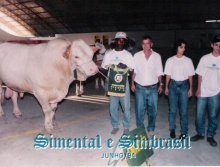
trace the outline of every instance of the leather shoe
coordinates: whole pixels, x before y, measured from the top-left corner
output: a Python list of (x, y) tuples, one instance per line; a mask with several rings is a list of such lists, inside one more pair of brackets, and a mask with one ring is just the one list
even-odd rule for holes
[(216, 147), (217, 146), (217, 142), (215, 141), (213, 137), (207, 137), (207, 142), (209, 142), (211, 146)]
[(180, 140), (184, 140), (185, 139), (187, 135), (183, 134), (182, 133), (179, 137)]
[(123, 135), (124, 134), (128, 134), (129, 133), (129, 129), (124, 129)]
[(195, 141), (202, 140), (204, 139), (204, 136), (203, 136), (196, 134), (198, 135), (196, 135), (192, 137), (191, 137), (190, 141), (194, 141), (193, 142)]
[(116, 134), (118, 132), (119, 128), (113, 128), (113, 131), (112, 129), (111, 134)]
[(176, 138), (176, 135), (174, 130), (172, 131), (170, 131), (170, 137), (172, 138)]

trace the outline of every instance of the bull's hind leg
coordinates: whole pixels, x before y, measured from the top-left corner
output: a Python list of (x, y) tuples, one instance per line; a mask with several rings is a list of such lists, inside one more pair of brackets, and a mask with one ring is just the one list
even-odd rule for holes
[(0, 106), (0, 117), (3, 117), (4, 116), (4, 112), (3, 111), (2, 106), (4, 99), (4, 88), (3, 90), (1, 83), (0, 85), (0, 103), (1, 101)]
[(1, 98), (0, 96), (1, 100), (0, 98), (1, 106), (4, 102), (5, 98), (4, 99), (4, 94), (5, 92), (3, 88), (1, 88)]
[(22, 115), (18, 106), (17, 100), (18, 96), (18, 92), (13, 91), (13, 94), (11, 98), (13, 103), (13, 114), (14, 114), (16, 118), (20, 118)]

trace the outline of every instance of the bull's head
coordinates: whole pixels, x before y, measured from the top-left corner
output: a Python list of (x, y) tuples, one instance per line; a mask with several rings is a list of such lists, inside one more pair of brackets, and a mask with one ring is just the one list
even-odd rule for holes
[(80, 81), (86, 80), (87, 77), (94, 75), (98, 72), (98, 68), (95, 64), (92, 59), (93, 57), (93, 55), (96, 50), (95, 48), (91, 49), (85, 42), (81, 40), (76, 40), (78, 41), (73, 41), (71, 45), (67, 48), (65, 53), (63, 55), (65, 58), (70, 60), (71, 66), (73, 67), (73, 71), (75, 69), (77, 70), (78, 80), (82, 80)]

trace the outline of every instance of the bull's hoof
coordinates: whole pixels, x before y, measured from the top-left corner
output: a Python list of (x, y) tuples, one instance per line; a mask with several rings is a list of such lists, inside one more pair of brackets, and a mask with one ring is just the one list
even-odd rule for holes
[(45, 134), (51, 134), (52, 130), (50, 131), (48, 131), (45, 127), (43, 130), (42, 128), (42, 133)]
[(23, 116), (22, 115), (21, 113), (13, 113), (14, 116), (19, 119)]
[(48, 133), (51, 133), (54, 129), (54, 127), (50, 125), (49, 125), (45, 127), (45, 131)]
[(54, 130), (58, 128), (58, 124), (55, 122), (53, 122), (53, 126)]
[(54, 130), (58, 129), (58, 124), (56, 122), (54, 125), (53, 123), (53, 128)]
[(0, 112), (0, 117), (5, 117), (5, 116), (4, 112)]

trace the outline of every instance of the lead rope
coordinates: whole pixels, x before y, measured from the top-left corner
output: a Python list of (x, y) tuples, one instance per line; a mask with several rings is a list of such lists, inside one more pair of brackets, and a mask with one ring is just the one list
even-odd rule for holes
[(107, 79), (108, 79), (107, 76), (105, 76), (99, 69), (98, 73), (99, 73), (104, 77)]

